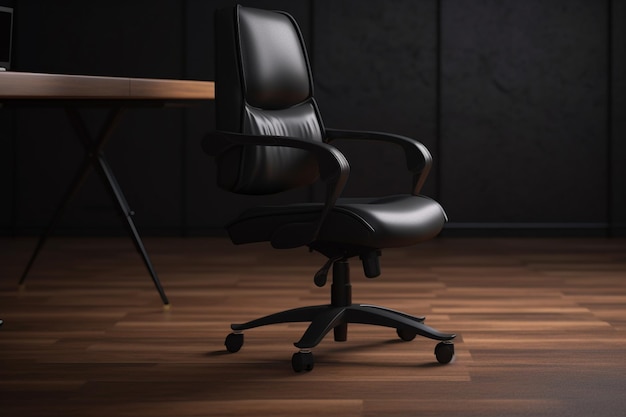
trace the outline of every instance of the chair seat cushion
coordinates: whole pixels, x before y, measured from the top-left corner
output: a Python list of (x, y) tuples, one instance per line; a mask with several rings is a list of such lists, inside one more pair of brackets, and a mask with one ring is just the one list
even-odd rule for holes
[[(370, 198), (339, 199), (326, 220), (318, 236), (317, 241), (343, 245), (381, 249), (391, 247), (402, 247), (432, 238), (440, 232), (447, 219), (443, 208), (435, 201), (427, 197), (410, 195), (395, 195), (386, 197)], [(236, 244), (271, 241), (276, 232), (292, 224), (305, 223), (316, 223), (324, 206), (320, 203), (306, 203), (277, 206), (261, 206), (247, 210), (231, 223), (227, 227), (231, 240)]]

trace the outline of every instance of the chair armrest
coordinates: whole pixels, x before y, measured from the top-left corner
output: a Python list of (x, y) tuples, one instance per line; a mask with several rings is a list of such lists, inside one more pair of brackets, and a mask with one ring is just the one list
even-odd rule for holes
[(292, 225), (279, 230), (272, 238), (272, 245), (277, 248), (289, 248), (307, 245), (316, 239), (321, 228), (328, 215), (334, 206), (348, 179), (350, 168), (345, 156), (335, 147), (326, 143), (293, 137), (248, 135), (230, 132), (216, 131), (205, 136), (202, 143), (203, 150), (209, 155), (216, 156), (234, 146), (273, 146), (295, 148), (310, 151), (317, 161), (321, 180), (326, 183), (326, 194), (324, 207), (319, 220), (316, 224), (305, 223)]
[(332, 129), (326, 129), (326, 137), (328, 142), (339, 139), (379, 141), (392, 143), (401, 146), (404, 151), (408, 170), (413, 174), (413, 186), (412, 195), (418, 195), (427, 177), (432, 165), (432, 157), (429, 151), (423, 144), (416, 140), (403, 136), (388, 133), (364, 131), (352, 131)]

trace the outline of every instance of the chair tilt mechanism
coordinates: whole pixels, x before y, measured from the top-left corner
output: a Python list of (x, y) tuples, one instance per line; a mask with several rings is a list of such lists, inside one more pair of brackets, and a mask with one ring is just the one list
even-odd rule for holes
[[(238, 352), (243, 344), (243, 331), (265, 325), (293, 322), (310, 322), (309, 326), (295, 346), (300, 350), (292, 355), (292, 365), (295, 372), (312, 370), (314, 365), (312, 350), (333, 329), (335, 341), (346, 341), (349, 322), (393, 328), (402, 340), (411, 341), (418, 335), (439, 341), (434, 351), (438, 363), (449, 363), (454, 357), (453, 334), (442, 333), (424, 324), (425, 319), (375, 305), (353, 304), (348, 259), (360, 257), (366, 277), (373, 278), (380, 274), (379, 256), (382, 249), (407, 246), (433, 238), (440, 232), (447, 219), (444, 210), (437, 202), (419, 194), (432, 164), (431, 155), (424, 145), (413, 139), (388, 133), (335, 130), (324, 127), (314, 96), (310, 67), (302, 37), (295, 20), (286, 13), (237, 6), (216, 11), (216, 109), (217, 131), (207, 135), (203, 141), (203, 150), (216, 159), (218, 187), (238, 194), (267, 195), (307, 186), (319, 181), (326, 185), (325, 201), (260, 206), (245, 210), (226, 227), (234, 244), (268, 242), (276, 249), (307, 247), (326, 256), (328, 260), (313, 278), (317, 286), (324, 286), (332, 267), (331, 304), (295, 308), (243, 323), (230, 325), (233, 331), (224, 342), (229, 352)], [(404, 151), (408, 170), (413, 179), (413, 187), (407, 194), (367, 198), (340, 198), (349, 174), (349, 164), (345, 157), (332, 143), (339, 139), (378, 141), (401, 147)]]

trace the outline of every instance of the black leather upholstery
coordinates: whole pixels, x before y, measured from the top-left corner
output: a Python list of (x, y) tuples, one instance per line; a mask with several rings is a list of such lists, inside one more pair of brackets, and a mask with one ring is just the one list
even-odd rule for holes
[[(440, 231), (445, 221), (445, 216), (439, 204), (427, 197), (406, 195), (396, 195), (380, 198), (339, 199), (319, 232), (314, 246), (323, 246), (324, 244), (343, 245), (347, 248), (360, 248), (364, 252), (369, 248), (387, 248), (409, 246), (435, 237)], [(228, 229), (233, 242), (239, 244), (267, 241), (272, 242), (274, 233), (286, 224), (301, 222), (314, 222), (320, 215), (324, 204), (295, 204), (291, 205), (257, 207), (246, 211), (231, 224)]]
[[(228, 39), (228, 45), (236, 44), (236, 56), (229, 56), (231, 51), (223, 51), (224, 43), (218, 44), (218, 55), (227, 55), (224, 60), (230, 64), (217, 67), (216, 75), (217, 91), (217, 100), (227, 97), (225, 112), (218, 109), (218, 129), (256, 135), (266, 135), (296, 137), (321, 142), (323, 128), (313, 99), (310, 72), (302, 38), (295, 22), (289, 15), (250, 8), (240, 8), (235, 17), (227, 10), (230, 15), (216, 24), (219, 37)], [(249, 146), (241, 146), (218, 156), (218, 184), (226, 190), (243, 194), (269, 194), (312, 183), (317, 180), (316, 162), (306, 151), (284, 148)], [(233, 82), (233, 76), (241, 76), (239, 80)], [(228, 19), (235, 21), (232, 27), (229, 23)], [(237, 120), (233, 120), (233, 114), (238, 114)]]
[[(239, 174), (236, 186), (231, 191), (248, 194), (268, 194), (283, 191), (292, 188), (310, 184), (316, 181), (318, 176), (317, 165), (313, 157), (305, 151), (285, 148), (249, 146), (240, 150)], [(294, 107), (278, 110), (263, 110), (249, 106), (245, 107), (243, 132), (254, 135), (295, 137), (321, 141), (321, 129), (313, 107), (309, 102)]]
[(304, 52), (302, 39), (295, 23), (289, 15), (250, 8), (240, 9), (239, 16), (239, 37), (241, 64), (246, 94), (246, 102), (251, 106), (264, 109), (283, 109), (303, 102), (312, 95), (307, 59)]
[[(435, 201), (419, 194), (433, 160), (424, 145), (410, 138), (378, 132), (359, 132), (325, 129), (314, 98), (311, 73), (302, 36), (294, 19), (286, 13), (238, 7), (216, 11), (216, 108), (218, 132), (207, 135), (202, 145), (205, 151), (216, 158), (219, 186), (231, 192), (245, 194), (271, 194), (322, 181), (326, 186), (326, 198), (323, 203), (301, 202), (278, 206), (261, 206), (244, 211), (226, 227), (233, 243), (269, 242), (276, 248), (291, 248), (305, 246), (328, 257), (328, 261), (315, 276), (316, 285), (324, 285), (328, 271), (333, 268), (333, 283), (330, 305), (298, 308), (230, 327), (237, 332), (230, 335), (225, 345), (233, 352), (240, 349), (240, 331), (258, 326), (282, 322), (311, 321), (310, 327), (296, 346), (305, 350), (298, 359), (309, 358), (308, 350), (317, 344), (329, 330), (335, 329), (335, 340), (346, 340), (348, 322), (366, 323), (396, 328), (405, 341), (416, 334), (447, 342), (441, 349), (449, 353), (453, 335), (440, 333), (423, 324), (423, 319), (380, 307), (351, 304), (347, 263), (349, 258), (358, 256), (362, 261), (366, 277), (376, 277), (380, 272), (378, 258), (381, 249), (406, 246), (430, 239), (439, 233), (447, 219), (443, 208)], [(407, 174), (413, 178), (413, 186), (406, 194), (375, 198), (339, 199), (349, 175), (349, 163), (332, 142), (339, 139), (383, 141), (402, 148), (406, 156)], [(438, 355), (438, 360), (446, 364), (451, 357)]]

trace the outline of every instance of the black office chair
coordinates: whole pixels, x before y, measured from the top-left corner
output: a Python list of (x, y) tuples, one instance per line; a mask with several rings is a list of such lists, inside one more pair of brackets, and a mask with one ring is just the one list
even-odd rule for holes
[[(300, 349), (291, 357), (294, 371), (310, 371), (315, 363), (311, 351), (333, 328), (335, 341), (346, 341), (348, 323), (369, 324), (394, 328), (401, 340), (410, 341), (418, 335), (441, 341), (434, 350), (437, 360), (444, 365), (454, 357), (453, 334), (441, 333), (425, 325), (424, 319), (374, 305), (352, 304), (348, 259), (359, 256), (366, 276), (372, 278), (380, 274), (379, 256), (381, 249), (407, 246), (435, 237), (447, 219), (439, 203), (418, 194), (431, 167), (431, 155), (422, 144), (412, 139), (391, 134), (332, 130), (324, 127), (314, 98), (311, 72), (302, 36), (294, 19), (287, 13), (237, 7), (216, 11), (216, 104), (217, 130), (203, 139), (203, 150), (216, 158), (218, 186), (233, 193), (256, 195), (272, 194), (323, 181), (326, 186), (325, 203), (309, 202), (258, 207), (246, 210), (226, 227), (234, 244), (268, 241), (275, 249), (307, 247), (326, 256), (329, 260), (314, 276), (316, 286), (324, 286), (332, 266), (331, 304), (298, 308), (277, 313), (242, 324), (231, 324), (232, 332), (225, 340), (228, 352), (238, 352), (243, 344), (243, 330), (265, 325), (290, 322), (312, 322), (295, 346)], [(413, 188), (409, 194), (375, 198), (339, 199), (349, 173), (349, 164), (343, 154), (329, 143), (336, 139), (348, 139), (382, 141), (401, 146), (404, 150), (408, 169), (413, 179)]]

